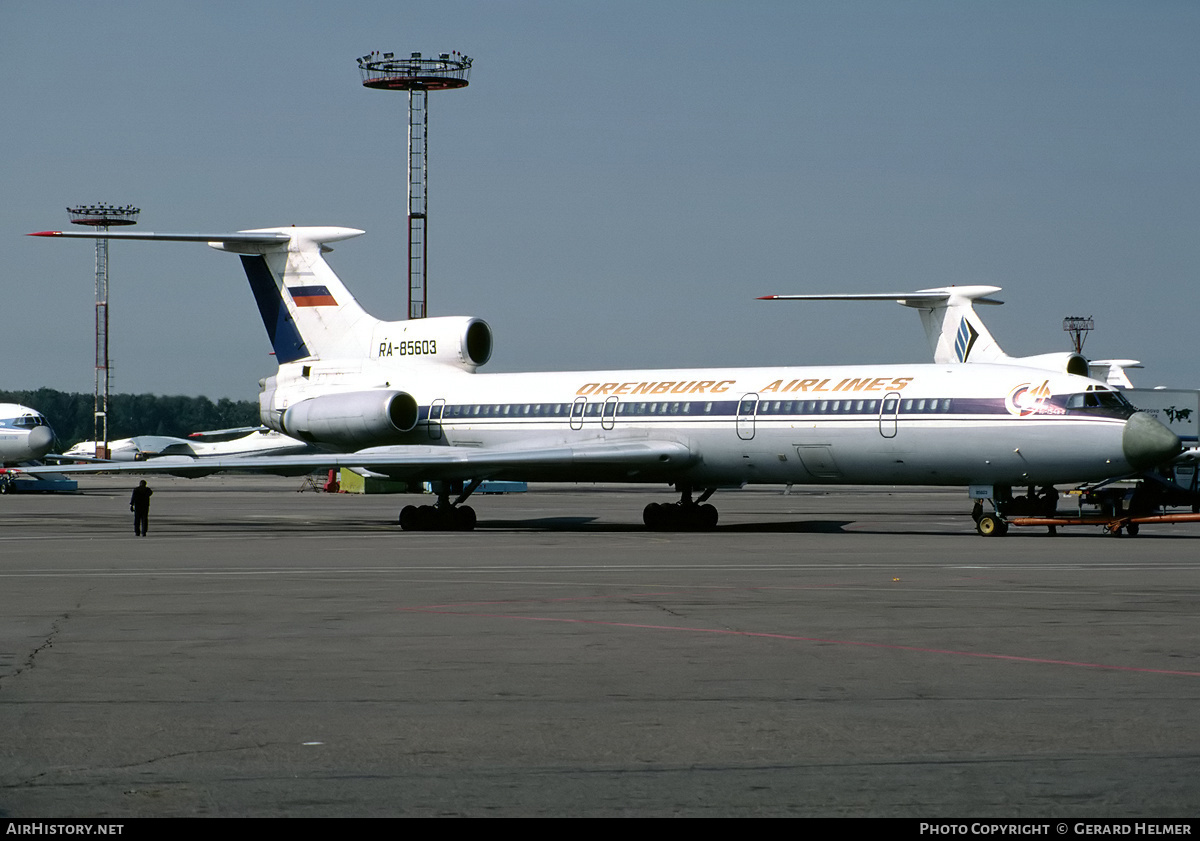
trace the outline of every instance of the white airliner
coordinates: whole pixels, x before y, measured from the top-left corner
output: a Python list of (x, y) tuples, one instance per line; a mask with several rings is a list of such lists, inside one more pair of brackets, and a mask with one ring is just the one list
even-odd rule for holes
[(9, 465), (40, 459), (50, 451), (53, 446), (55, 435), (43, 414), (23, 405), (5, 403), (0, 405), (0, 464)]
[(999, 305), (1003, 302), (992, 297), (1001, 287), (976, 285), (940, 287), (904, 293), (827, 294), (776, 295), (764, 296), (759, 300), (838, 301), (890, 301), (918, 310), (936, 363), (1007, 363), (1077, 374), (1099, 380), (1120, 388), (1133, 388), (1125, 369), (1142, 367), (1137, 359), (1104, 359), (1090, 360), (1077, 353), (1059, 352), (1023, 357), (1010, 357), (1000, 347), (973, 308), (973, 302), (989, 305)]
[[(355, 467), (400, 480), (436, 482), (439, 489), (437, 506), (405, 507), (399, 518), (404, 529), (471, 529), (476, 515), (463, 501), (485, 480), (670, 483), (679, 494), (679, 502), (647, 505), (642, 516), (650, 528), (712, 528), (718, 513), (706, 500), (717, 490), (752, 484), (836, 484), (970, 485), (972, 497), (993, 500), (996, 515), (975, 514), (981, 534), (1003, 534), (1012, 487), (1076, 483), (1135, 473), (1172, 457), (1181, 450), (1179, 439), (1156, 420), (1135, 410), (1115, 389), (1067, 369), (1055, 370), (1010, 360), (984, 364), (891, 364), (848, 366), (670, 369), (497, 374), (476, 373), (492, 356), (492, 330), (477, 317), (439, 317), (386, 323), (366, 314), (324, 260), (329, 244), (363, 234), (354, 228), (284, 227), (225, 234), (105, 233), (109, 238), (199, 241), (240, 256), (280, 368), (262, 383), (259, 408), (264, 425), (335, 452), (330, 454), (197, 460), (171, 457), (115, 467), (124, 471), (166, 470), (187, 476), (228, 469), (297, 473), (328, 467)], [(46, 232), (36, 235), (90, 237), (86, 232)], [(73, 472), (95, 471), (90, 466), (62, 469)]]
[[(194, 433), (187, 439), (169, 436), (146, 435), (109, 441), (109, 461), (118, 462), (141, 461), (159, 456), (176, 455), (203, 458), (255, 455), (276, 455), (312, 451), (313, 446), (270, 429), (251, 427), (229, 430)], [(92, 461), (97, 449), (96, 441), (82, 441), (63, 453), (62, 458)]]

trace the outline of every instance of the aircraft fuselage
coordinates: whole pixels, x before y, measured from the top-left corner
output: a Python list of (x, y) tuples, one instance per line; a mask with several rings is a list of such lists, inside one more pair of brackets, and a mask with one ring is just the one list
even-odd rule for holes
[[(1087, 393), (1096, 383), (1085, 378), (1011, 366), (903, 365), (690, 369), (478, 374), (437, 365), (397, 367), (374, 363), (350, 373), (344, 365), (314, 363), (284, 365), (263, 394), (263, 421), (288, 434), (306, 436), (282, 422), (284, 411), (313, 397), (395, 389), (413, 397), (417, 421), (408, 431), (386, 430), (364, 446), (421, 445), (481, 448), (570, 446), (587, 442), (650, 439), (685, 444), (693, 459), (682, 473), (672, 466), (670, 479), (707, 487), (763, 483), (853, 483), (1025, 485), (1097, 480), (1136, 470), (1125, 451), (1123, 437), (1131, 406), (1067, 408), (1067, 396)], [(512, 479), (584, 481), (662, 479), (662, 471), (601, 466), (584, 475), (578, 466), (523, 467)]]

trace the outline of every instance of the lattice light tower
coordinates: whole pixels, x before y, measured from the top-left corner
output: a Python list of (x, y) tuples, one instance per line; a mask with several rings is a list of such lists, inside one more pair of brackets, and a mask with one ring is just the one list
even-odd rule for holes
[(357, 59), (363, 86), (374, 89), (409, 92), (408, 149), (408, 252), (409, 318), (424, 318), (427, 314), (427, 168), (428, 92), (461, 88), (468, 86), (472, 58), (456, 52), (440, 54), (437, 58), (422, 58), (422, 53), (412, 53), (409, 58), (396, 58), (394, 53), (373, 52)]
[[(108, 257), (108, 237), (97, 237), (96, 242), (95, 281), (96, 297), (95, 360), (94, 435), (97, 458), (108, 458), (108, 429), (107, 425), (110, 369), (109, 348)], [(106, 233), (110, 227), (133, 226), (141, 209), (129, 205), (121, 207), (100, 204), (67, 208), (72, 223), (91, 227)]]
[(1063, 321), (1063, 330), (1071, 335), (1075, 353), (1081, 354), (1088, 333), (1094, 329), (1093, 317), (1088, 317), (1066, 317)]

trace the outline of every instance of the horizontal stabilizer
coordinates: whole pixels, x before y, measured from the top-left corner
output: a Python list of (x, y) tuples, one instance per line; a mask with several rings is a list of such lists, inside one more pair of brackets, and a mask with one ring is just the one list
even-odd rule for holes
[(177, 233), (141, 231), (44, 231), (27, 234), (30, 236), (99, 239), (152, 240), (174, 241), (247, 243), (260, 244), (285, 243), (290, 239), (289, 235), (277, 231), (263, 232)]
[(301, 250), (307, 247), (328, 250), (325, 244), (362, 235), (364, 231), (352, 228), (331, 226), (314, 226), (310, 227), (281, 227), (229, 232), (161, 232), (139, 231), (44, 231), (27, 234), (31, 236), (92, 239), (193, 242), (207, 243), (216, 248), (234, 253), (253, 254), (283, 250), (290, 246)]
[(973, 309), (973, 303), (998, 305), (1004, 302), (988, 296), (1001, 290), (997, 286), (950, 286), (899, 293), (833, 294), (781, 295), (763, 296), (758, 300), (786, 300), (889, 301), (920, 310), (920, 314), (936, 363), (973, 362), (996, 362), (1007, 358)]
[(1000, 287), (986, 286), (968, 286), (956, 287), (952, 286), (901, 293), (828, 294), (774, 295), (760, 297), (759, 300), (825, 300), (848, 301), (893, 301), (904, 306), (917, 307), (926, 307), (948, 301), (953, 297), (963, 298), (980, 304), (1001, 305), (1003, 301), (988, 297), (991, 293), (1000, 291)]

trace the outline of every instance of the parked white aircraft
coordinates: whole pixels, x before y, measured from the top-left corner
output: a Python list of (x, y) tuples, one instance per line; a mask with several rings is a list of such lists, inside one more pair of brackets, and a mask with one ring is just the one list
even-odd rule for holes
[[(978, 365), (920, 364), (478, 374), (492, 354), (492, 330), (479, 318), (441, 317), (385, 323), (364, 312), (322, 257), (331, 244), (364, 232), (336, 227), (290, 227), (222, 234), (105, 233), (109, 238), (201, 241), (240, 256), (278, 361), (278, 372), (261, 383), (260, 419), (274, 430), (340, 452), (326, 455), (205, 459), (166, 458), (116, 467), (121, 470), (202, 474), (225, 468), (297, 473), (328, 467), (359, 467), (400, 480), (439, 482), (438, 505), (404, 508), (399, 519), (404, 528), (473, 528), (476, 514), (462, 502), (486, 479), (577, 482), (657, 482), (674, 484), (680, 502), (648, 505), (642, 515), (650, 528), (704, 528), (716, 525), (717, 511), (705, 501), (718, 489), (757, 483), (969, 485), (975, 498), (991, 498), (998, 515), (976, 515), (981, 534), (1003, 534), (1012, 487), (1102, 480), (1148, 468), (1179, 453), (1180, 440), (1155, 419), (1134, 409), (1116, 390), (1069, 368), (1058, 371), (1010, 360)], [(93, 236), (82, 232), (41, 232), (40, 236)]]
[(4, 403), (0, 405), (0, 464), (11, 465), (39, 459), (49, 452), (54, 442), (54, 432), (43, 415), (35, 410), (21, 405)]
[(1058, 352), (1025, 357), (1010, 357), (1001, 349), (974, 309), (973, 302), (988, 305), (999, 305), (1003, 302), (990, 296), (1002, 289), (994, 286), (949, 286), (904, 293), (826, 294), (778, 295), (764, 296), (759, 300), (856, 301), (891, 301), (907, 307), (918, 309), (936, 363), (994, 363), (1001, 362), (1087, 376), (1119, 388), (1133, 388), (1125, 369), (1142, 367), (1138, 360), (1128, 359), (1090, 360), (1074, 352)]
[[(187, 439), (169, 436), (146, 435), (109, 441), (109, 460), (116, 462), (141, 461), (159, 456), (176, 455), (203, 458), (222, 456), (273, 455), (311, 451), (313, 447), (307, 443), (266, 428), (249, 427), (240, 429), (195, 433)], [(96, 441), (82, 441), (61, 455), (64, 459), (92, 460), (97, 448)]]

